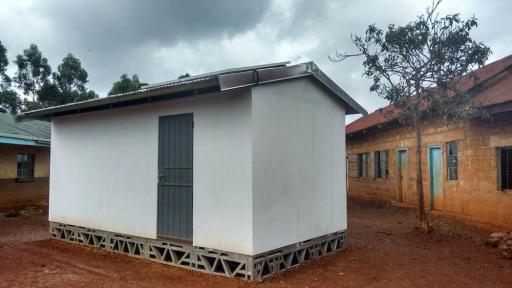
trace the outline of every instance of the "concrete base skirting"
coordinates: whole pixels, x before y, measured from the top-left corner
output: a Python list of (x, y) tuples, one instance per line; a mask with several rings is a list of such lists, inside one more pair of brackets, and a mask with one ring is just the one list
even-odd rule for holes
[(257, 281), (289, 269), (309, 260), (333, 253), (345, 247), (345, 230), (329, 234), (253, 256), (199, 247), (174, 241), (138, 237), (105, 231), (52, 222), (50, 222), (50, 233), (53, 238), (69, 242), (82, 244), (132, 256), (146, 259), (166, 264), (218, 275), (241, 278), (252, 281)]

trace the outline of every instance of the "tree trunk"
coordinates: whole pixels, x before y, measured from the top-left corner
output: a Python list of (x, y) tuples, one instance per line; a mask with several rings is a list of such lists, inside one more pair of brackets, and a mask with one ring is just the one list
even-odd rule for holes
[(421, 137), (420, 120), (418, 116), (414, 120), (414, 124), (416, 140), (416, 166), (415, 164), (416, 172), (416, 189), (418, 197), (418, 206), (419, 226), (420, 230), (426, 233), (430, 232), (431, 228), (428, 220), (425, 208), (424, 194), (423, 189), (422, 166), (422, 146)]

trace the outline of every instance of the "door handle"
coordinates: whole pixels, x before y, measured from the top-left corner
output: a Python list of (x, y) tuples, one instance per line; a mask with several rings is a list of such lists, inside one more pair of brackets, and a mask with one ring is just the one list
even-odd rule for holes
[(164, 173), (164, 169), (162, 168), (158, 168), (158, 177), (157, 175), (158, 179), (157, 178), (158, 182), (159, 183), (164, 183), (165, 177)]

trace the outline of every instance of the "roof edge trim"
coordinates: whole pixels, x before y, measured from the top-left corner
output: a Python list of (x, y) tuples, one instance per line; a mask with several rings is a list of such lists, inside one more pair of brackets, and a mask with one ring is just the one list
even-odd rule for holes
[(67, 104), (59, 106), (41, 109), (22, 113), (16, 116), (17, 121), (32, 119), (44, 119), (64, 115), (116, 108), (131, 105), (136, 105), (155, 101), (168, 100), (180, 97), (191, 96), (217, 91), (223, 91), (262, 84), (308, 76), (312, 76), (337, 97), (345, 107), (347, 115), (352, 114), (360, 114), (367, 115), (367, 111), (361, 106), (333, 81), (320, 70), (314, 62), (310, 62), (286, 66), (287, 61), (278, 63), (222, 70), (216, 74), (210, 73), (194, 76), (186, 80), (175, 80), (145, 87), (136, 91), (115, 95), (108, 97)]

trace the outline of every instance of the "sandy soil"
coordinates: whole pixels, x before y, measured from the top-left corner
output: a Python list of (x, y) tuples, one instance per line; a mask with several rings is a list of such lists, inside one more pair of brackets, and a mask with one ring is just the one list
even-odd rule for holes
[(258, 283), (250, 283), (235, 279), (213, 276), (85, 247), (48, 239), (46, 213), (37, 211), (17, 218), (0, 217), (0, 287), (216, 287), (400, 287), (512, 287), (512, 261), (504, 259), (493, 249), (483, 243), (489, 232), (452, 218), (440, 215), (432, 216), (437, 231), (427, 236), (414, 229), (415, 220), (413, 211), (377, 203), (366, 202), (352, 199), (349, 203), (349, 238), (348, 247), (345, 251), (307, 263), (300, 267)]

